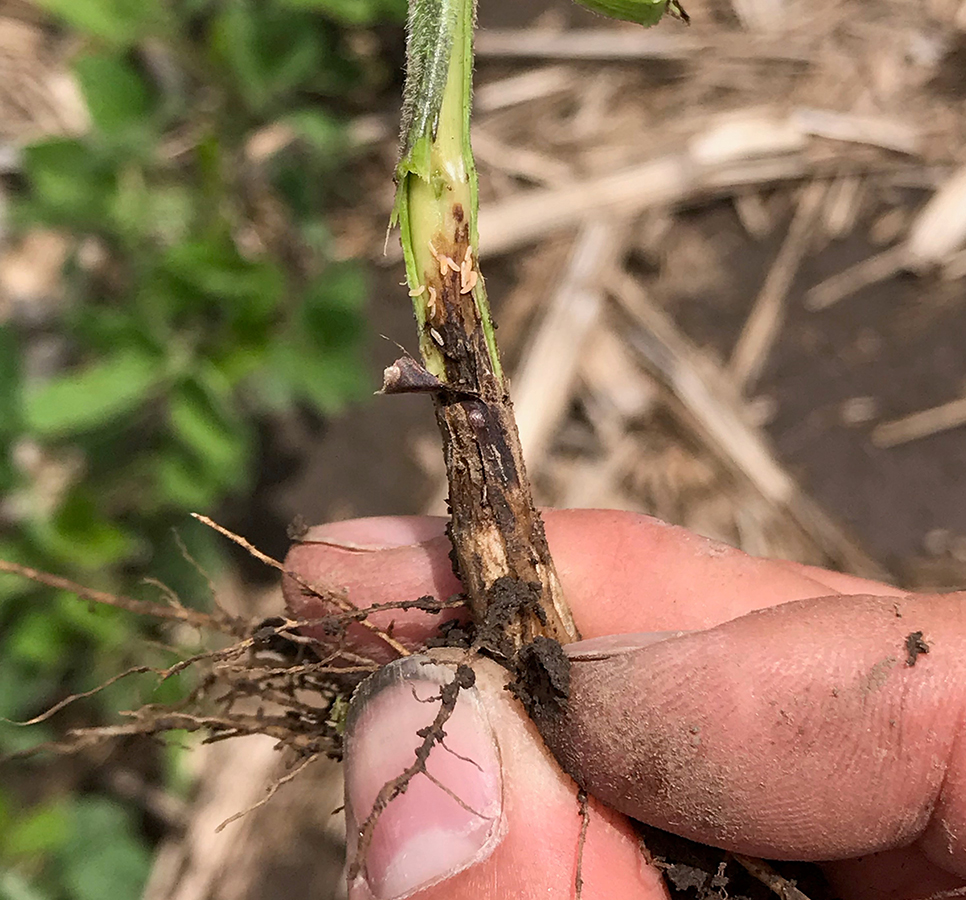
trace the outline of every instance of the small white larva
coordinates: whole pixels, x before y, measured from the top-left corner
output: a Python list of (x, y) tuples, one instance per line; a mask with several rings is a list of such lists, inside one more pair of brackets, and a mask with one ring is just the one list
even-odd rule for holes
[(470, 270), (464, 282), (461, 277), (461, 294), (466, 294), (471, 292), (477, 284), (479, 279), (478, 273), (474, 270)]
[(445, 276), (448, 270), (455, 272), (460, 272), (460, 267), (452, 258), (445, 254), (441, 254), (435, 247), (431, 240), (428, 245), (431, 254), (439, 265), (440, 275)]
[(466, 250), (460, 270), (460, 294), (466, 294), (471, 292), (478, 282), (478, 274), (473, 268), (472, 250), (469, 245)]

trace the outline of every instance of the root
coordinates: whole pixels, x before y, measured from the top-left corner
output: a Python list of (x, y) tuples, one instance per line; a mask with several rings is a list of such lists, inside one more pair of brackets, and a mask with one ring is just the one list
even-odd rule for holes
[(179, 606), (174, 607), (91, 589), (65, 578), (44, 572), (10, 561), (0, 560), (0, 571), (26, 578), (37, 583), (76, 595), (83, 600), (126, 610), (133, 613), (171, 621), (178, 621), (204, 629), (217, 631), (233, 636), (238, 636), (245, 633), (245, 622), (222, 611), (217, 614), (205, 613)]
[(61, 700), (39, 715), (24, 721), (16, 721), (0, 718), (0, 720), (19, 727), (25, 727), (42, 723), (76, 701), (94, 696), (120, 681), (133, 675), (144, 674), (157, 674), (159, 684), (187, 669), (194, 664), (206, 660), (225, 659), (239, 654), (244, 648), (236, 646), (224, 650), (201, 653), (185, 659), (166, 669), (148, 666), (136, 666), (114, 676), (97, 686), (87, 691), (73, 694)]
[[(256, 559), (293, 580), (311, 596), (315, 596), (338, 607), (344, 612), (352, 613), (356, 610), (345, 597), (334, 591), (326, 591), (310, 584), (298, 574), (288, 570), (278, 561), (259, 550), (245, 539), (220, 525), (205, 515), (193, 513), (192, 517), (206, 525), (243, 548)], [(401, 657), (410, 656), (410, 651), (383, 630), (364, 619), (360, 622), (394, 650)]]
[[(324, 756), (341, 760), (344, 724), (349, 695), (360, 680), (380, 668), (380, 663), (345, 646), (346, 625), (357, 622), (366, 626), (403, 655), (410, 653), (386, 631), (369, 625), (367, 618), (376, 611), (417, 609), (431, 614), (462, 606), (459, 597), (440, 602), (429, 596), (359, 608), (353, 607), (343, 595), (311, 586), (245, 541), (203, 516), (197, 518), (252, 552), (255, 557), (296, 580), (308, 592), (335, 607), (332, 614), (313, 619), (296, 619), (280, 616), (252, 622), (220, 610), (210, 614), (187, 608), (173, 591), (161, 582), (148, 580), (161, 594), (166, 602), (151, 602), (89, 589), (68, 580), (14, 563), (0, 561), (0, 569), (76, 595), (81, 599), (123, 609), (160, 620), (188, 624), (207, 633), (219, 633), (235, 638), (230, 646), (189, 655), (168, 666), (135, 665), (88, 691), (71, 694), (28, 721), (13, 724), (25, 726), (46, 722), (72, 704), (95, 695), (122, 680), (137, 675), (154, 675), (159, 683), (191, 669), (198, 681), (185, 700), (169, 706), (147, 704), (125, 715), (129, 722), (68, 730), (61, 739), (13, 753), (5, 759), (23, 758), (47, 752), (74, 754), (105, 742), (136, 735), (157, 737), (173, 729), (204, 733), (206, 743), (251, 734), (266, 734), (305, 758)], [(312, 627), (319, 628), (333, 640), (321, 640), (303, 632)], [(163, 646), (165, 652), (178, 653), (177, 649)]]
[(583, 859), (590, 819), (590, 811), (587, 791), (578, 788), (577, 799), (581, 821), (577, 850), (577, 860), (575, 880), (575, 900), (581, 900), (583, 888)]
[(206, 583), (212, 600), (216, 602), (217, 592), (213, 579), (201, 564), (191, 554), (178, 531), (174, 530), (174, 538), (182, 556), (195, 570)]
[(292, 781), (310, 764), (319, 758), (320, 754), (316, 753), (309, 756), (298, 763), (292, 771), (276, 779), (266, 790), (266, 795), (261, 799), (244, 810), (238, 812), (227, 818), (217, 826), (214, 833), (219, 833), (228, 825), (268, 803), (281, 787)]
[[(350, 884), (355, 880), (362, 868), (378, 820), (390, 802), (405, 791), (416, 774), (424, 774), (439, 786), (443, 786), (426, 771), (426, 764), (433, 747), (442, 743), (445, 736), (443, 727), (454, 711), (460, 690), (475, 685), (475, 672), (466, 664), (458, 664), (453, 680), (441, 686), (439, 696), (440, 706), (432, 723), (416, 732), (423, 742), (416, 748), (414, 762), (397, 777), (383, 785), (375, 799), (371, 811), (359, 829), (359, 838), (354, 857), (348, 869), (348, 880)], [(469, 808), (459, 798), (455, 798), (463, 806), (476, 815), (482, 815)], [(444, 787), (447, 794), (454, 796), (452, 792)]]
[(755, 878), (767, 887), (782, 900), (809, 900), (808, 896), (797, 887), (794, 882), (786, 878), (772, 868), (768, 863), (761, 859), (731, 853), (733, 859)]

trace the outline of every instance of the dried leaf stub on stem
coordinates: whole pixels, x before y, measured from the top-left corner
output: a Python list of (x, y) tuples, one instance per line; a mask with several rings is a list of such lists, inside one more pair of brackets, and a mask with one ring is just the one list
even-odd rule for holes
[(399, 222), (409, 287), (419, 330), (420, 350), (428, 376), (440, 382), (434, 396), (448, 475), (454, 560), (480, 633), (479, 644), (507, 659), (541, 635), (564, 643), (578, 636), (553, 566), (539, 516), (533, 505), (478, 260), (476, 173), (469, 143), (473, 10), (472, 0), (448, 3), (412, 3), (409, 22), (408, 71), (394, 218)]

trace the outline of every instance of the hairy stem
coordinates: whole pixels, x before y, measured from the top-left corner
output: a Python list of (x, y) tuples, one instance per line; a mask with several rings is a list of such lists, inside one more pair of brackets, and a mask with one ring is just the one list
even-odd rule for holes
[(414, 0), (410, 10), (407, 81), (395, 216), (399, 222), (409, 287), (414, 301), (423, 364), (431, 375), (448, 476), (454, 561), (477, 622), (499, 632), (490, 647), (508, 656), (541, 635), (566, 643), (579, 637), (561, 590), (545, 538), (542, 522), (534, 507), (478, 260), (476, 172), (470, 145), (473, 0)]

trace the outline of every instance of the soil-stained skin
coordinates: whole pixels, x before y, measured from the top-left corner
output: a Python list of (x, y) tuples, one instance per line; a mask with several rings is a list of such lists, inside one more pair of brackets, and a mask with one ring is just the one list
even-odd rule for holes
[[(948, 869), (966, 875), (966, 854), (950, 836), (966, 832), (966, 754), (956, 739), (966, 702), (966, 620), (961, 595), (911, 598), (840, 597), (792, 603), (755, 612), (708, 631), (684, 635), (607, 658), (572, 659), (569, 704), (557, 715), (534, 714), (551, 751), (579, 784), (606, 803), (645, 822), (703, 842), (769, 858), (824, 859), (851, 857), (920, 840), (930, 856)], [(909, 637), (919, 632), (915, 665), (908, 665)], [(734, 655), (734, 646), (755, 646), (754, 654)]]

